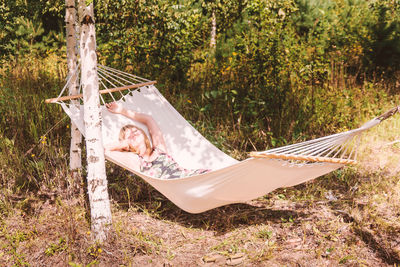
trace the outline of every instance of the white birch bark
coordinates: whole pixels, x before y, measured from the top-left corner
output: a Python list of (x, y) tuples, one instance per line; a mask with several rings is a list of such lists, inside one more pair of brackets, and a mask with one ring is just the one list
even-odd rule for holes
[(216, 14), (214, 9), (212, 12), (212, 17), (211, 34), (210, 47), (213, 51), (214, 53), (216, 46), (216, 27), (217, 29)]
[(111, 226), (111, 214), (109, 198), (107, 188), (107, 182), (105, 168), (105, 163), (104, 150), (102, 140), (102, 130), (101, 113), (99, 95), (99, 84), (97, 72), (96, 42), (93, 7), (93, 3), (86, 7), (84, 0), (79, 0), (79, 9), (84, 10), (79, 14), (83, 14), (79, 21), (81, 25), (80, 30), (81, 35), (80, 40), (81, 72), (81, 82), (83, 91), (84, 111), (84, 118), (86, 145), (86, 150), (88, 166), (87, 169), (88, 195), (90, 204), (91, 220), (91, 228), (94, 238), (98, 241), (104, 241)]
[[(67, 55), (68, 77), (72, 77), (69, 86), (69, 95), (74, 95), (79, 93), (79, 86), (77, 80), (77, 75), (76, 71), (77, 65), (77, 49), (76, 26), (76, 15), (75, 0), (65, 0), (66, 10), (66, 33), (67, 51)], [(72, 121), (71, 124), (71, 133), (70, 156), (70, 167), (75, 183), (79, 186), (80, 183), (79, 178), (80, 170), (82, 165), (81, 160), (81, 150), (82, 136), (77, 127)], [(75, 100), (72, 100), (71, 103), (77, 105), (80, 103)]]

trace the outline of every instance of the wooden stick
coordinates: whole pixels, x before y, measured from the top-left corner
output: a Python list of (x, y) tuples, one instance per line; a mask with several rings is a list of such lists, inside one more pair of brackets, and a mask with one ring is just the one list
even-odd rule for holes
[[(150, 85), (157, 83), (156, 81), (150, 81), (148, 82), (141, 83), (137, 84), (134, 84), (126, 86), (100, 90), (99, 93), (102, 94), (111, 93), (125, 90), (130, 89), (137, 88)], [(57, 98), (46, 99), (45, 102), (46, 103), (55, 103), (59, 101), (69, 100), (76, 99), (83, 97), (83, 94), (76, 94), (78, 95), (65, 96)]]
[(385, 120), (390, 117), (394, 115), (395, 113), (400, 112), (400, 106), (397, 106), (386, 112), (377, 118), (381, 121)]
[(330, 163), (349, 164), (355, 164), (356, 162), (355, 160), (345, 159), (335, 158), (325, 157), (307, 156), (303, 155), (279, 154), (271, 154), (263, 153), (265, 154), (260, 154), (257, 152), (252, 152), (251, 151), (250, 156), (256, 158), (271, 158), (276, 159), (293, 160), (297, 160), (315, 162), (326, 162)]

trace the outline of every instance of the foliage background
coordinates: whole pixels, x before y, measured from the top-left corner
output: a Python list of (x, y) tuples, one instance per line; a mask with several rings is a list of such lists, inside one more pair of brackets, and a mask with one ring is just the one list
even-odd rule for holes
[[(254, 131), (267, 131), (268, 138), (259, 142), (256, 147), (281, 137), (288, 141), (302, 134), (313, 134), (326, 131), (336, 131), (359, 123), (360, 112), (371, 111), (375, 96), (366, 100), (360, 97), (355, 101), (357, 95), (374, 94), (385, 96), (397, 93), (396, 79), (400, 58), (399, 2), (391, 0), (368, 1), (350, 0), (289, 0), (281, 1), (255, 0), (251, 1), (237, 0), (202, 1), (198, 0), (172, 1), (159, 0), (117, 1), (106, 0), (96, 2), (97, 31), (99, 60), (103, 63), (127, 70), (152, 79), (157, 79), (172, 102), (185, 98), (189, 99), (199, 111), (197, 116), (213, 117), (212, 121), (223, 121), (243, 130), (247, 138)], [(17, 63), (27, 56), (42, 57), (55, 54), (64, 60), (64, 7), (61, 1), (2, 1), (0, 8), (3, 15), (0, 22), (0, 48), (2, 61)], [(215, 51), (209, 48), (211, 9), (217, 12), (217, 47)]]
[[(353, 128), (399, 103), (400, 47), (400, 0), (394, 0), (165, 0), (104, 0), (95, 2), (98, 55), (101, 63), (157, 81), (160, 90), (185, 118), (220, 149), (239, 159), (244, 159), (249, 151), (265, 149)], [(26, 218), (35, 215), (48, 202), (63, 210), (59, 226), (65, 228), (65, 214), (68, 213), (68, 232), (59, 237), (60, 253), (54, 243), (45, 254), (68, 253), (68, 257), (74, 254), (84, 253), (78, 243), (87, 239), (79, 237), (77, 228), (87, 229), (81, 209), (75, 220), (72, 204), (70, 210), (61, 204), (61, 198), (73, 199), (74, 180), (68, 171), (69, 149), (69, 123), (58, 105), (44, 105), (44, 99), (56, 96), (64, 84), (67, 73), (65, 40), (64, 1), (26, 0), (0, 0), (0, 264), (4, 255), (13, 259), (3, 265), (25, 265), (24, 257), (18, 255), (18, 245), (29, 239), (29, 235), (20, 235), (7, 230), (8, 226), (19, 225), (14, 222), (7, 225), (4, 218), (12, 219), (16, 209)], [(350, 168), (330, 175), (317, 184), (303, 185), (303, 190), (281, 190), (259, 201), (271, 205), (276, 202), (292, 200), (294, 205), (305, 199), (325, 199), (324, 193), (339, 192), (345, 200), (335, 203), (341, 211), (356, 210), (360, 214), (348, 212), (353, 221), (352, 229), (354, 233), (361, 232), (368, 241), (367, 247), (378, 246), (381, 239), (384, 248), (388, 239), (398, 243), (398, 205), (394, 200), (399, 198), (389, 190), (398, 187), (398, 177), (389, 178), (386, 171), (373, 174), (361, 174)], [(131, 177), (121, 170), (110, 166), (108, 175), (110, 194), (119, 205), (131, 207), (131, 203), (141, 203), (140, 209), (158, 212), (171, 221), (174, 216), (188, 222), (188, 226), (207, 224), (205, 228), (220, 230), (218, 225), (237, 228), (245, 219), (232, 207), (208, 213), (209, 219), (187, 215), (175, 209), (148, 185)], [(217, 47), (210, 49), (211, 18), (214, 11), (217, 19)], [(352, 238), (337, 254), (340, 263), (348, 246), (355, 248), (356, 253), (359, 246)], [(226, 222), (223, 217), (229, 209), (234, 225)], [(291, 214), (285, 221), (272, 223), (279, 228), (291, 219)], [(93, 245), (87, 246), (89, 258), (93, 260)], [(400, 259), (383, 250), (391, 261)], [(376, 156), (378, 149), (367, 152), (371, 157)], [(321, 237), (318, 244), (327, 244), (327, 238)], [(264, 224), (264, 213), (260, 218), (256, 225)], [(378, 237), (370, 238), (370, 231), (378, 233)], [(382, 202), (393, 209), (381, 208)], [(321, 253), (333, 251), (324, 247)], [(356, 204), (361, 198), (366, 204)], [(148, 241), (140, 240), (138, 247)], [(33, 229), (32, 236), (40, 236)], [(308, 204), (302, 201), (305, 210)]]
[[(286, 0), (282, 1), (260, 0), (224, 0), (212, 1), (190, 0), (174, 1), (158, 0), (116, 1), (107, 0), (95, 2), (99, 62), (148, 78), (158, 80), (161, 91), (194, 126), (224, 151), (238, 158), (246, 157), (245, 152), (271, 147), (352, 128), (397, 102), (400, 55), (400, 2), (392, 0), (363, 1), (359, 0)], [(65, 60), (64, 5), (59, 1), (16, 1), (0, 0), (0, 39), (1, 84), (0, 105), (0, 134), (4, 151), (17, 154), (33, 155), (41, 152), (28, 149), (33, 145), (42, 142), (42, 135), (60, 119), (59, 107), (43, 105), (43, 99), (55, 96), (64, 82), (66, 74)], [(217, 15), (217, 45), (215, 49), (209, 47), (212, 11)], [(49, 135), (67, 151), (68, 137), (64, 130), (58, 128)], [(9, 144), (13, 144), (15, 150), (21, 152), (10, 152)]]

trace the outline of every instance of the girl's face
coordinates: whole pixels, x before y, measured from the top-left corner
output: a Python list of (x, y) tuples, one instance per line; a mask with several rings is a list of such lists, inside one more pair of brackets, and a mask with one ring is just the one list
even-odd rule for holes
[(125, 130), (125, 138), (134, 149), (140, 153), (138, 154), (142, 154), (142, 151), (146, 151), (145, 137), (143, 133), (143, 132), (136, 128), (129, 128)]

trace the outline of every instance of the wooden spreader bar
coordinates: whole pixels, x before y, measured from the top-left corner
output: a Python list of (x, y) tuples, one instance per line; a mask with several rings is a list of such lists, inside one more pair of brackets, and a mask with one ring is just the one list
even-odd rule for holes
[[(102, 94), (111, 93), (125, 90), (130, 89), (137, 88), (150, 85), (157, 83), (156, 81), (151, 81), (147, 82), (129, 85), (126, 86), (113, 88), (100, 90), (99, 93)], [(63, 96), (63, 97), (47, 99), (46, 98), (45, 103), (55, 103), (59, 101), (63, 101), (67, 100), (78, 99), (83, 97), (83, 94), (76, 94), (78, 95)]]
[(355, 160), (336, 158), (325, 157), (309, 156), (303, 155), (283, 154), (271, 154), (265, 153), (261, 154), (257, 152), (250, 152), (250, 156), (254, 158), (269, 158), (276, 159), (293, 160), (297, 160), (315, 162), (326, 162), (330, 163), (349, 164), (355, 164), (356, 162)]

